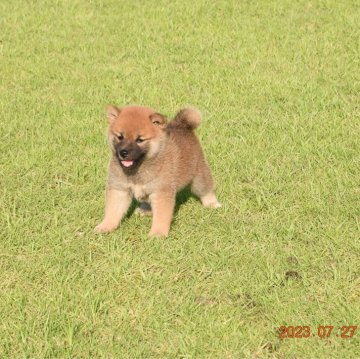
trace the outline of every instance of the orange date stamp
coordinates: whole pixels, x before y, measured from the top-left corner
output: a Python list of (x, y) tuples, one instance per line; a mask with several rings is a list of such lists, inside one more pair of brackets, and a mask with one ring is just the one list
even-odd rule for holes
[(313, 330), (311, 330), (310, 326), (299, 326), (280, 326), (278, 329), (279, 338), (282, 339), (305, 338), (316, 337), (323, 339), (335, 336), (344, 339), (349, 339), (353, 337), (358, 327), (354, 325), (345, 325), (338, 327), (330, 325), (323, 325), (319, 326)]

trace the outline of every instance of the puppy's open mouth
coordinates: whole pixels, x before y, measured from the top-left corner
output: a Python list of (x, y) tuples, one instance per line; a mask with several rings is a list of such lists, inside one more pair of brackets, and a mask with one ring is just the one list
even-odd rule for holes
[(122, 169), (125, 170), (126, 173), (130, 173), (131, 172), (139, 166), (142, 162), (144, 158), (145, 154), (140, 154), (140, 156), (132, 156), (129, 158), (123, 158), (118, 154), (117, 153), (117, 158)]
[(123, 166), (125, 167), (128, 168), (132, 167), (135, 163), (135, 161), (133, 160), (122, 160), (120, 161), (122, 165)]

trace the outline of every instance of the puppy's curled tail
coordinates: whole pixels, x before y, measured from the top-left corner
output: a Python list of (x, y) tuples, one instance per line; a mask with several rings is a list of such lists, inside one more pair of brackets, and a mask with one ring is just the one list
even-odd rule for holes
[(178, 112), (173, 120), (169, 123), (168, 128), (173, 129), (178, 129), (189, 130), (191, 131), (195, 129), (200, 125), (201, 121), (201, 114), (198, 110), (194, 108), (189, 107), (183, 109)]

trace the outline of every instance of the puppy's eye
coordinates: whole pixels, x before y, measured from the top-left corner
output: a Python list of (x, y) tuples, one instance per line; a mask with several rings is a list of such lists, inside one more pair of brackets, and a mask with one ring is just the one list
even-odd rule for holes
[(136, 139), (136, 143), (140, 143), (144, 142), (144, 139), (143, 139), (139, 137), (139, 138)]
[(124, 138), (123, 134), (120, 134), (117, 136), (118, 140), (123, 140)]

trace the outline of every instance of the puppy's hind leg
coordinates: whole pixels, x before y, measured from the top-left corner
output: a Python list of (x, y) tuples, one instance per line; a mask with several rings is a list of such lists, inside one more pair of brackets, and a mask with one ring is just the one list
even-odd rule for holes
[(212, 175), (209, 166), (204, 160), (199, 167), (196, 175), (192, 181), (191, 190), (195, 195), (199, 197), (202, 203), (205, 207), (214, 208), (218, 208), (222, 206), (218, 201), (216, 197), (214, 189), (214, 185)]

